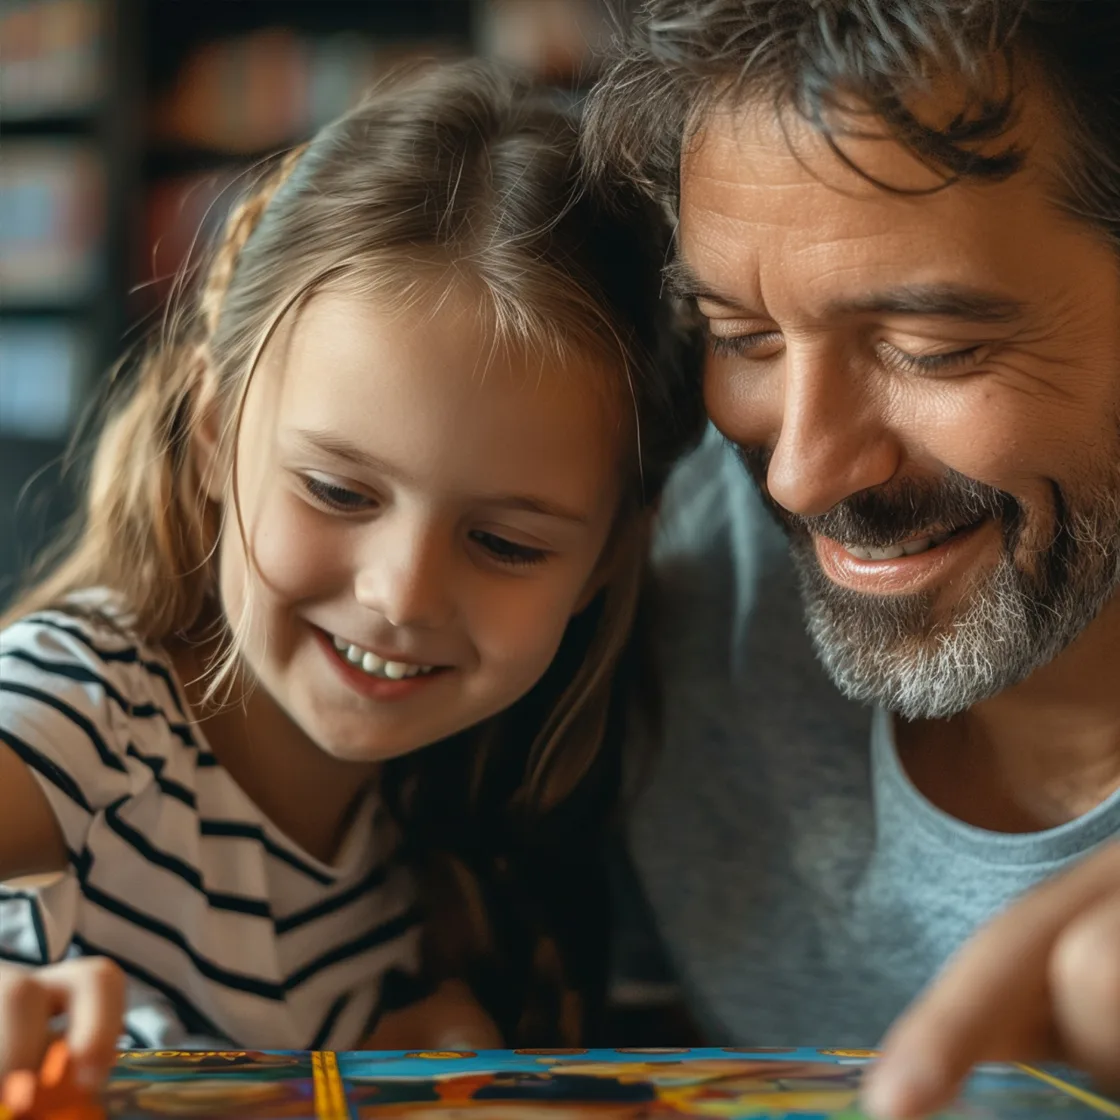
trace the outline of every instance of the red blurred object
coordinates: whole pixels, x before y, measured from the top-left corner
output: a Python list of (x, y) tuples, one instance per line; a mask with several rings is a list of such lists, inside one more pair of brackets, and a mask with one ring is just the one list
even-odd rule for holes
[(56, 1040), (48, 1049), (38, 1073), (17, 1070), (6, 1077), (0, 1089), (0, 1103), (18, 1120), (105, 1120), (106, 1113), (95, 1096), (77, 1085), (74, 1079), (69, 1051), (64, 1041)]

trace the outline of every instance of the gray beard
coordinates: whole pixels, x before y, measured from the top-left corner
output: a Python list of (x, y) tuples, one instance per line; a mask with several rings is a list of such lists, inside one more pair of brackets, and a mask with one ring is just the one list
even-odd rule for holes
[(976, 580), (948, 619), (937, 619), (932, 595), (873, 596), (837, 586), (821, 571), (810, 539), (796, 531), (792, 537), (792, 550), (806, 608), (808, 629), (819, 657), (839, 689), (853, 699), (880, 705), (910, 720), (951, 717), (1021, 681), (1055, 658), (1090, 624), (1120, 587), (1120, 490), (1114, 487), (1086, 495), (1088, 508), (1073, 515), (1058, 507), (1052, 544), (1034, 555), (1032, 572), (1018, 566), (1009, 540), (997, 566)]

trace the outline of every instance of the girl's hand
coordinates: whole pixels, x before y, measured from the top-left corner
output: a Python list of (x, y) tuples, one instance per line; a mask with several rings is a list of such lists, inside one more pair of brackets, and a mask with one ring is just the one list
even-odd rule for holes
[(50, 1024), (57, 1015), (66, 1016), (64, 1035), (71, 1054), (75, 1077), (82, 1088), (97, 1089), (105, 1082), (113, 1065), (125, 1009), (125, 977), (117, 966), (102, 957), (74, 958), (54, 965), (32, 968), (0, 963), (0, 1077), (16, 1069), (37, 1070), (53, 1035)]
[(1070, 870), (1028, 893), (976, 934), (887, 1035), (881, 1059), (868, 1078), (866, 1104), (875, 1117), (906, 1118), (925, 1116), (950, 1103), (973, 1064), (983, 1061), (1055, 1059), (1092, 1073), (1105, 1088), (1120, 1088), (1120, 839), (1111, 841)]
[(362, 1049), (387, 1050), (477, 1050), (498, 1049), (503, 1046), (503, 1040), (496, 1026), (475, 998), (469, 987), (461, 981), (450, 980), (444, 982), (431, 996), (398, 1011), (384, 1015), (373, 1033), (360, 1044)]

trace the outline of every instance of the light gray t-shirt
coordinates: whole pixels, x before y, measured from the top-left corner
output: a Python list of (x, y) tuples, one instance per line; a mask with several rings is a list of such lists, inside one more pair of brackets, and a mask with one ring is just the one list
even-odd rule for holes
[(689, 1008), (714, 1044), (869, 1047), (970, 932), (1022, 891), (1120, 833), (1120, 793), (1067, 826), (1025, 836), (993, 833), (963, 824), (932, 806), (908, 780), (895, 751), (890, 717), (845, 700), (830, 682), (812, 652), (786, 544), (733, 451), (714, 432), (677, 471), (666, 495), (654, 562), (663, 599), (656, 640), (663, 671), (664, 738), (659, 759), (630, 819), (630, 854), (662, 944)]

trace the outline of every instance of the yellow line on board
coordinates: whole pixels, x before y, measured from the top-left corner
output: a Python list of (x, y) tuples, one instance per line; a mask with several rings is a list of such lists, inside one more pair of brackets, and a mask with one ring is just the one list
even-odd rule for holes
[(1094, 1108), (1106, 1116), (1120, 1118), (1120, 1105), (1090, 1091), (1069, 1083), (1047, 1072), (1023, 1063), (1012, 1063), (1020, 1070), (1060, 1090), (1070, 1096)]
[(335, 1053), (331, 1051), (313, 1051), (312, 1056), (314, 1098), (317, 1117), (321, 1120), (350, 1120), (350, 1111), (348, 1107)]

